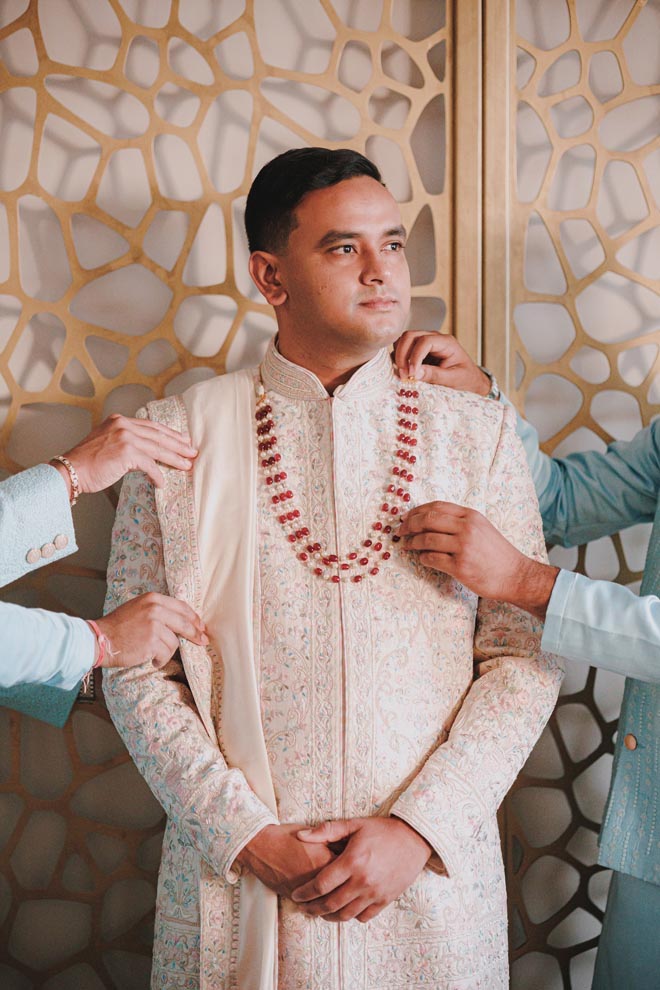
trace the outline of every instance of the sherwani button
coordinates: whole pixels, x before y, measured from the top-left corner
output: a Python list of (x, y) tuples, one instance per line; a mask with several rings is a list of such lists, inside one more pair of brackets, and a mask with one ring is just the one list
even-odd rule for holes
[(53, 556), (55, 552), (55, 544), (51, 542), (44, 544), (41, 548), (41, 558), (47, 559)]
[(33, 548), (28, 551), (26, 556), (26, 560), (28, 564), (32, 565), (38, 562), (41, 558), (41, 551), (37, 548)]
[(58, 534), (54, 540), (54, 545), (57, 550), (62, 550), (67, 546), (69, 541), (68, 537), (64, 534)]
[(624, 737), (624, 745), (628, 750), (633, 751), (637, 748), (638, 742), (636, 738), (633, 734), (629, 733)]

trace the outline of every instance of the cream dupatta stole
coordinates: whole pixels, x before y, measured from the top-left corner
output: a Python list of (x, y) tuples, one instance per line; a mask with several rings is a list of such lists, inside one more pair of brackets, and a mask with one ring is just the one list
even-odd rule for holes
[[(165, 470), (166, 485), (155, 493), (162, 533), (164, 562), (170, 594), (185, 600), (205, 619), (214, 655), (186, 640), (181, 643), (182, 662), (201, 719), (212, 741), (217, 741), (228, 766), (239, 768), (258, 797), (276, 815), (276, 804), (263, 733), (256, 670), (253, 613), (256, 560), (256, 443), (253, 429), (255, 396), (253, 373), (244, 371), (215, 380), (213, 389), (199, 389), (148, 405), (149, 416), (189, 436), (200, 452), (192, 474)], [(242, 990), (274, 990), (277, 986), (277, 896), (248, 873), (240, 881), (238, 930), (232, 933), (231, 955), (235, 958), (236, 984)], [(202, 861), (200, 883), (200, 986), (205, 990), (217, 990), (230, 986), (219, 975), (218, 947), (226, 944), (226, 926), (232, 924), (232, 888)], [(213, 660), (222, 667), (221, 676), (214, 676)]]

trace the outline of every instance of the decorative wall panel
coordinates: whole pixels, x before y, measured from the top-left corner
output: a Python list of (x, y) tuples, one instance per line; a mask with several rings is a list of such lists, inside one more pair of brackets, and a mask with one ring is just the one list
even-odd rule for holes
[[(513, 155), (508, 240), (510, 253), (511, 377), (513, 398), (537, 426), (546, 451), (560, 455), (582, 449), (603, 449), (611, 439), (628, 439), (660, 411), (660, 2), (585, 0), (520, 0), (512, 5), (511, 53), (515, 63), (511, 111)], [(622, 678), (570, 665), (557, 712), (507, 804), (508, 852), (513, 913), (513, 987), (588, 988), (610, 876), (596, 865), (596, 841), (612, 765), (613, 740), (623, 684)], [(576, 551), (552, 551), (553, 562), (636, 587), (640, 578), (649, 526), (643, 525)]]
[[(452, 329), (452, 15), (439, 0), (35, 0), (3, 0), (0, 10), (0, 467), (7, 474), (69, 448), (109, 412), (132, 414), (139, 405), (209, 376), (257, 361), (274, 329), (274, 320), (247, 278), (242, 212), (251, 180), (264, 161), (289, 147), (315, 143), (358, 148), (376, 161), (399, 202), (411, 236), (409, 252), (414, 284), (412, 326)], [(163, 815), (129, 761), (100, 702), (78, 709), (63, 732), (0, 711), (0, 983), (5, 990), (43, 986), (51, 990), (147, 987), (153, 900)], [(5, 599), (92, 616), (100, 613), (114, 494), (85, 497), (75, 511), (80, 553), (3, 591)]]

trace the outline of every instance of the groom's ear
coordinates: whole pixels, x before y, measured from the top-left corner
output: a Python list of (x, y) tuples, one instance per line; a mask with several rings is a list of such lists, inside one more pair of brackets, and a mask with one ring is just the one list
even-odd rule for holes
[(288, 293), (283, 286), (280, 278), (279, 263), (277, 255), (262, 251), (256, 251), (251, 254), (249, 261), (249, 271), (253, 281), (266, 300), (273, 306), (282, 305), (288, 297)]

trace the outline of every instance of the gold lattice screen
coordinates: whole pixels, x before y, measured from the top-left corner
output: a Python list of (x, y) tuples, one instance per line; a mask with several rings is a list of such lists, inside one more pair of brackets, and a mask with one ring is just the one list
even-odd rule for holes
[[(423, 319), (423, 299), (437, 325), (450, 298), (448, 201), (444, 152), (446, 32), (442, 17), (408, 37), (401, 32), (412, 15), (399, 4), (363, 5), (363, 30), (346, 25), (338, 10), (350, 3), (172, 3), (146, 4), (101, 0), (84, 3), (30, 3), (23, 15), (2, 29), (2, 114), (12, 151), (4, 150), (3, 224), (10, 248), (3, 279), (3, 351), (0, 363), (8, 405), (2, 429), (5, 468), (16, 469), (21, 459), (12, 455), (12, 431), (33, 402), (71, 405), (98, 419), (119, 388), (141, 386), (143, 397), (183, 386), (203, 374), (218, 373), (258, 350), (252, 341), (270, 330), (269, 311), (248, 283), (240, 212), (253, 175), (263, 162), (288, 147), (319, 142), (364, 150), (381, 165), (411, 231), (417, 322)], [(36, 336), (42, 346), (40, 375), (29, 364)], [(72, 64), (77, 48), (84, 64)], [(130, 18), (145, 10), (143, 23)]]
[[(258, 360), (275, 324), (247, 278), (242, 215), (245, 196), (257, 168), (278, 152), (304, 143), (355, 147), (376, 161), (400, 205), (409, 231), (415, 327), (453, 327), (452, 216), (452, 13), (438, 0), (221, 0), (1, 0), (0, 22), (0, 468), (9, 473), (69, 447), (110, 411), (130, 413), (149, 399), (181, 390), (196, 381)], [(0, 985), (9, 989), (44, 984), (55, 990), (104, 986), (127, 990), (147, 987), (154, 888), (162, 825), (161, 810), (146, 791), (99, 703), (76, 712), (63, 732), (0, 711)], [(75, 512), (81, 553), (4, 591), (7, 599), (89, 615), (99, 614), (113, 500), (87, 496)]]
[[(612, 438), (627, 439), (660, 412), (660, 6), (658, 2), (559, 0), (546, 3), (518, 0), (510, 8), (511, 104), (511, 200), (507, 218), (510, 253), (511, 373), (516, 401), (536, 422), (548, 453), (603, 448)], [(619, 677), (571, 665), (556, 714), (507, 804), (509, 887), (513, 910), (513, 987), (588, 988), (610, 874), (596, 866), (596, 840), (612, 764), (611, 754), (623, 682)], [(641, 526), (573, 552), (553, 551), (556, 563), (630, 585), (640, 578), (649, 527)]]

